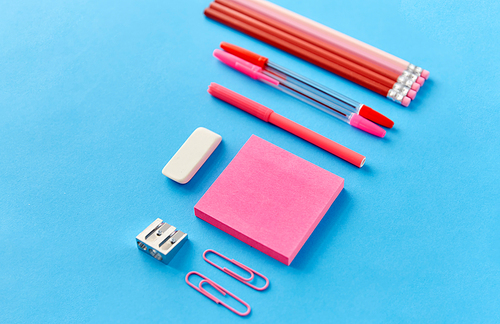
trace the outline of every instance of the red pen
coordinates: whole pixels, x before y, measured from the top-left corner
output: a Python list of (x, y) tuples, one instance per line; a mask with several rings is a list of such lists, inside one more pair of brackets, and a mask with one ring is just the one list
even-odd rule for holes
[(214, 56), (229, 66), (253, 78), (261, 81), (287, 94), (331, 115), (352, 126), (379, 137), (385, 137), (386, 131), (379, 126), (346, 108), (336, 103), (332, 103), (324, 98), (321, 93), (314, 93), (301, 87), (280, 75), (276, 74), (271, 74), (267, 72), (260, 67), (227, 52), (216, 49), (214, 52)]
[(343, 146), (309, 129), (286, 118), (276, 113), (272, 110), (258, 103), (235, 92), (215, 83), (211, 83), (207, 91), (212, 95), (266, 122), (270, 123), (291, 133), (303, 139), (360, 168), (365, 164), (366, 157)]
[(388, 128), (393, 128), (394, 122), (385, 116), (365, 105), (347, 97), (337, 92), (289, 70), (269, 61), (269, 59), (265, 57), (230, 43), (222, 42), (220, 45), (223, 50), (240, 58), (250, 63), (261, 67), (264, 75), (280, 79), (286, 82), (292, 83), (294, 87), (305, 92), (311, 92), (317, 94), (326, 105), (335, 105), (347, 110), (351, 111), (375, 123)]

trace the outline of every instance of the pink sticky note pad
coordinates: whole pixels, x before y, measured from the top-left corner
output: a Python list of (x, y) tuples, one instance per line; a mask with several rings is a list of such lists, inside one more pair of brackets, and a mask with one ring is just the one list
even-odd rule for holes
[(266, 254), (285, 264), (289, 265), (323, 217), (343, 188), (344, 179), (266, 141), (253, 134), (235, 157), (194, 207), (196, 216)]

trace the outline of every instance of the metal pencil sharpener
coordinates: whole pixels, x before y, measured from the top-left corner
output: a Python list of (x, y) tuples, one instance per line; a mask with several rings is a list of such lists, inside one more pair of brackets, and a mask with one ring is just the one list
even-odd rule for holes
[(142, 251), (149, 254), (156, 259), (166, 264), (168, 264), (171, 260), (181, 248), (187, 240), (187, 234), (176, 229), (176, 227), (170, 225), (158, 218), (136, 237), (137, 247)]

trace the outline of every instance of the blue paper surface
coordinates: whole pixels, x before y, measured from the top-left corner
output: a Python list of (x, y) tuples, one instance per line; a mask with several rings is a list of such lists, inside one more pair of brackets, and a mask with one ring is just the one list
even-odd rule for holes
[[(173, 322), (336, 323), (498, 323), (500, 319), (500, 255), (499, 70), (500, 1), (293, 1), (275, 0), (279, 4), (430, 70), (431, 76), (408, 109), (348, 81), (204, 17), (203, 11), (210, 1), (34, 1), (2, 1), (0, 8), (0, 277), (0, 323)], [(344, 178), (345, 188), (289, 268), (193, 216), (193, 206), (253, 133)], [(393, 119), (397, 125), (383, 139), (375, 138), (223, 65), (210, 55), (221, 41), (231, 42), (270, 57), (273, 61), (373, 107)], [(262, 103), (289, 118), (367, 156), (367, 163), (361, 170), (289, 134), (211, 97), (206, 91), (210, 81), (218, 83)], [(201, 125), (223, 136), (223, 142), (188, 185), (178, 185), (160, 174), (164, 165), (193, 131)], [(188, 233), (189, 240), (168, 267), (137, 250), (134, 237), (158, 217)], [(243, 320), (185, 285), (184, 275), (191, 270), (199, 271), (251, 304), (253, 313)], [(201, 260), (202, 252), (210, 247), (265, 274), (271, 281), (269, 290), (256, 292)]]

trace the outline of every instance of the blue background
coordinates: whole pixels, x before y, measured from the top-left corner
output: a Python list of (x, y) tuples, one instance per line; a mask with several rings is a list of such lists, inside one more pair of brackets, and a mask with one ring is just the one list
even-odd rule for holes
[[(203, 11), (210, 1), (113, 0), (109, 1), (20, 1), (0, 1), (0, 28), (0, 322), (182, 322), (286, 322), (452, 323), (500, 321), (499, 120), (498, 116), (500, 1), (292, 1), (276, 0), (277, 3), (428, 69), (432, 76), (407, 109), (350, 82), (204, 17)], [(193, 216), (193, 206), (253, 133), (344, 178), (345, 188), (289, 268)], [(356, 99), (391, 117), (397, 123), (384, 139), (374, 138), (221, 64), (210, 55), (221, 41), (231, 42), (270, 57), (274, 61)], [(219, 83), (272, 108), (277, 112), (367, 156), (366, 167), (357, 168), (289, 134), (211, 97), (206, 91), (210, 81)], [(222, 135), (222, 144), (188, 185), (179, 185), (162, 176), (161, 169), (195, 128), (203, 126)], [(190, 239), (168, 267), (137, 250), (134, 237), (158, 217), (188, 233)], [(184, 284), (185, 273), (197, 269), (251, 304), (252, 314), (243, 320)], [(264, 292), (254, 291), (202, 261), (201, 253), (211, 247), (267, 275), (272, 285)]]

